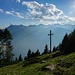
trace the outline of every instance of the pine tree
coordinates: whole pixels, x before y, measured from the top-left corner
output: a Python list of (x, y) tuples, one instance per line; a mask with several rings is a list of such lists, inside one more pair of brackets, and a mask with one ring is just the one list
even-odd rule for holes
[(18, 63), (18, 60), (16, 56), (14, 63)]
[(4, 52), (3, 49), (3, 30), (0, 29), (0, 61), (2, 59), (3, 53)]
[(3, 30), (0, 29), (0, 44), (2, 44), (3, 40)]
[(39, 56), (40, 54), (39, 50), (37, 49), (36, 53), (35, 51), (35, 56)]
[(46, 43), (44, 51), (42, 54), (46, 54), (49, 53), (48, 46)]
[(5, 61), (8, 65), (10, 63), (13, 57), (12, 51), (13, 47), (11, 45), (12, 36), (10, 32), (9, 32), (7, 28), (4, 30), (4, 32), (3, 41), (5, 49), (4, 52), (5, 57), (6, 61)]
[(61, 47), (60, 45), (60, 50), (62, 54), (65, 54), (66, 52), (66, 50), (68, 46), (68, 35), (66, 34), (63, 39), (62, 42)]
[(25, 56), (24, 59), (25, 60), (28, 58)]
[(56, 50), (56, 48), (55, 45), (52, 52), (55, 52)]
[(68, 53), (75, 52), (75, 30), (70, 34), (69, 34), (68, 47), (67, 46), (68, 52)]
[(27, 54), (27, 58), (30, 58), (31, 56), (31, 50), (29, 49)]
[(35, 57), (35, 53), (33, 51), (30, 56), (31, 57)]
[(0, 62), (2, 62), (2, 66), (4, 64), (5, 65), (10, 64), (12, 60), (13, 56), (12, 51), (13, 48), (11, 44), (12, 36), (8, 29), (7, 28), (3, 30), (0, 29)]
[(22, 61), (22, 57), (20, 53), (20, 55), (18, 61)]
[(75, 29), (73, 32), (68, 35), (66, 34), (63, 39), (61, 44), (59, 45), (59, 49), (62, 54), (68, 54), (74, 52), (75, 52)]

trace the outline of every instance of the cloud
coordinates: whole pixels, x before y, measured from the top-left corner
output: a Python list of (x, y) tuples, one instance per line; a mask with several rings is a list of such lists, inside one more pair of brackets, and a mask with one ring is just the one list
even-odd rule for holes
[(5, 14), (12, 15), (13, 16), (17, 16), (19, 18), (24, 19), (24, 17), (21, 13), (17, 12), (16, 13), (13, 9), (13, 11), (6, 11)]
[(24, 16), (21, 15), (21, 13), (16, 12), (17, 17), (24, 19)]
[(0, 9), (0, 12), (3, 13), (3, 9)]
[(16, 0), (16, 2), (20, 3), (21, 1), (20, 0)]
[(64, 15), (64, 12), (56, 7), (54, 4), (50, 4), (46, 3), (45, 5), (43, 4), (39, 4), (38, 2), (34, 1), (29, 2), (23, 1), (22, 4), (23, 5), (27, 6), (28, 10), (28, 12), (27, 12), (29, 16), (29, 18), (33, 19), (34, 20), (40, 21), (42, 23), (57, 24), (75, 24), (75, 17), (71, 17)]
[(70, 24), (74, 25), (75, 23), (75, 17), (71, 17), (64, 15), (65, 16), (61, 16), (57, 21), (61, 24), (65, 25), (66, 24)]
[(46, 3), (46, 5), (40, 4), (38, 2), (34, 1), (28, 2), (24, 1), (23, 0), (22, 5), (26, 5), (28, 8), (29, 13), (31, 18), (34, 19), (38, 20), (42, 21), (40, 20), (44, 21), (51, 20), (55, 20), (59, 18), (59, 16), (63, 14), (63, 11), (59, 10), (61, 9), (56, 8), (56, 6), (55, 5)]
[(9, 15), (14, 15), (12, 12), (8, 11), (4, 12)]

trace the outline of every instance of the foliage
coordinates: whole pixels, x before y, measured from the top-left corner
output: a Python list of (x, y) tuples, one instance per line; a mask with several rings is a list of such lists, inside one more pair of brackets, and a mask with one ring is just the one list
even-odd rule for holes
[(32, 52), (29, 48), (27, 55), (27, 57), (25, 56), (24, 60), (27, 59), (36, 57), (40, 55), (40, 53), (38, 49), (37, 50), (36, 52)]
[(46, 54), (49, 53), (48, 46), (46, 43), (44, 51), (42, 54)]
[(56, 50), (58, 50), (63, 54), (68, 54), (74, 52), (75, 52), (75, 29), (73, 32), (68, 35), (68, 34), (65, 35), (63, 39), (61, 44), (59, 44), (58, 49)]
[(12, 36), (8, 29), (7, 28), (3, 30), (0, 29), (0, 66), (7, 65), (11, 63), (13, 57), (12, 50), (13, 48), (11, 44)]
[(30, 58), (31, 56), (31, 50), (29, 49), (27, 54), (27, 58)]
[(39, 50), (37, 49), (36, 53), (35, 51), (35, 56), (39, 56), (40, 54)]
[(23, 60), (21, 54), (20, 55), (18, 61), (22, 61)]
[(15, 64), (19, 62), (18, 61), (17, 56), (14, 61)]

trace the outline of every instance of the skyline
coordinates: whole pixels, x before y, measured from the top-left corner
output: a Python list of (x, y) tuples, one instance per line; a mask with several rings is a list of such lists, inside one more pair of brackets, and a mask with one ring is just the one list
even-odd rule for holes
[(70, 24), (75, 25), (75, 14), (74, 16), (75, 10), (75, 0), (65, 0), (67, 1), (59, 0), (45, 0), (39, 1), (41, 0), (12, 0), (6, 1), (8, 0), (4, 1), (6, 0), (0, 0), (0, 28), (4, 28), (10, 25), (11, 24), (18, 25), (22, 24), (26, 26), (31, 25), (45, 24), (46, 25), (51, 24), (49, 25), (58, 24), (62, 25), (66, 24)]

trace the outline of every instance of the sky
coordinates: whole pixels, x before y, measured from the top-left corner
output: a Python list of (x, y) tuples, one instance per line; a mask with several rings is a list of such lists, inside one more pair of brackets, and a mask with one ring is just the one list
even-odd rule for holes
[(4, 28), (10, 25), (10, 24), (17, 25), (18, 25), (22, 24), (26, 26), (31, 25), (35, 25), (42, 24), (49, 25), (47, 24), (51, 25), (58, 24), (63, 25), (68, 24), (75, 25), (75, 0), (0, 0), (0, 28)]

